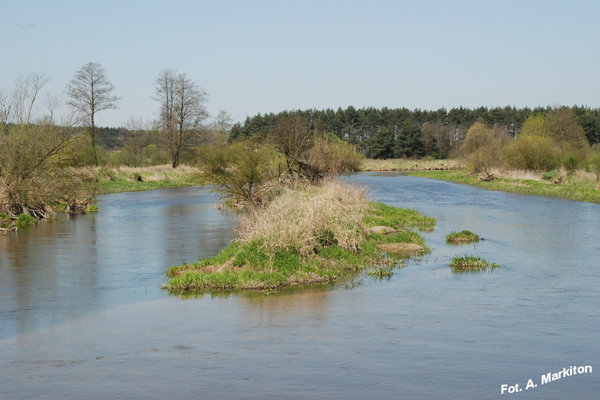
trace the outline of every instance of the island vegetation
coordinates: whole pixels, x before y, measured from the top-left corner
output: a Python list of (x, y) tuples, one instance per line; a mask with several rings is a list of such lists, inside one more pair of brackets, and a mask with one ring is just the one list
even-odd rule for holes
[(287, 188), (267, 205), (248, 209), (240, 215), (236, 240), (217, 255), (194, 263), (172, 267), (168, 272), (169, 281), (164, 288), (176, 292), (196, 290), (233, 289), (273, 289), (302, 284), (329, 283), (352, 278), (360, 271), (367, 271), (372, 274), (390, 277), (394, 267), (401, 265), (403, 259), (423, 254), (428, 251), (423, 239), (414, 229), (431, 229), (436, 222), (431, 218), (425, 217), (412, 210), (400, 209), (369, 201), (363, 190), (333, 179), (321, 184)]
[(169, 281), (164, 288), (174, 292), (225, 289), (274, 289), (302, 284), (331, 283), (370, 268), (386, 276), (406, 258), (423, 254), (428, 251), (423, 239), (414, 229), (430, 230), (436, 222), (411, 210), (404, 210), (369, 201), (364, 190), (343, 183), (335, 177), (338, 173), (357, 170), (361, 157), (353, 146), (332, 135), (315, 133), (295, 117), (276, 126), (268, 134), (244, 138), (205, 150), (200, 158), (200, 166), (206, 179), (216, 184), (215, 189), (223, 194), (223, 206), (239, 210), (237, 238), (218, 255), (194, 263), (172, 267), (168, 272)]
[(467, 230), (463, 230), (459, 232), (452, 232), (446, 236), (446, 242), (456, 244), (467, 243), (472, 243), (481, 241), (479, 235)]
[(484, 259), (480, 257), (471, 255), (463, 255), (461, 256), (454, 256), (451, 261), (450, 265), (453, 271), (458, 273), (463, 272), (471, 272), (491, 270), (498, 268), (502, 266), (496, 263), (491, 263)]

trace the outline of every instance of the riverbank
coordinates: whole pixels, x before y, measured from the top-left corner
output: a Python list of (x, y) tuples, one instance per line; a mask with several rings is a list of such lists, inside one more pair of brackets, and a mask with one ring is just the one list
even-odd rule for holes
[(391, 207), (381, 203), (368, 201), (363, 190), (334, 180), (321, 186), (286, 191), (265, 208), (240, 216), (237, 239), (217, 255), (197, 262), (172, 267), (167, 273), (169, 280), (163, 288), (176, 293), (195, 291), (226, 289), (249, 289), (254, 290), (277, 289), (289, 286), (336, 282), (354, 276), (358, 272), (366, 270), (370, 275), (388, 278), (393, 274), (393, 269), (402, 264), (403, 259), (424, 254), (429, 251), (423, 239), (415, 230), (432, 230), (436, 220), (421, 215), (415, 211)]
[(537, 176), (533, 175), (524, 178), (514, 177), (509, 177), (510, 172), (506, 173), (508, 176), (499, 175), (499, 179), (492, 181), (480, 181), (476, 175), (471, 175), (465, 170), (438, 171), (410, 171), (407, 175), (423, 177), (447, 181), (479, 187), (488, 190), (502, 191), (521, 194), (553, 197), (586, 202), (600, 203), (600, 191), (596, 189), (596, 183), (591, 174), (581, 173), (577, 173), (573, 175), (562, 179), (560, 183), (554, 183), (555, 178), (543, 179), (542, 175)]
[(363, 159), (361, 163), (360, 170), (364, 172), (382, 172), (405, 171), (428, 171), (453, 170), (462, 168), (461, 163), (455, 159), (433, 159), (429, 160), (425, 159), (418, 160), (410, 159), (388, 159), (384, 160), (380, 159)]
[(600, 203), (600, 191), (596, 189), (596, 183), (594, 175), (580, 170), (569, 177), (564, 172), (560, 181), (556, 172), (544, 174), (540, 173), (523, 171), (505, 171), (499, 170), (493, 172), (499, 179), (492, 181), (480, 181), (477, 176), (469, 173), (461, 164), (459, 160), (452, 159), (436, 160), (424, 160), (394, 159), (384, 160), (364, 159), (361, 166), (361, 171), (368, 172), (405, 172), (409, 175), (435, 179), (474, 186), (489, 190), (502, 191), (521, 194), (553, 197), (586, 202)]
[(87, 168), (80, 170), (88, 184), (88, 188), (98, 194), (103, 194), (151, 190), (189, 186), (197, 186), (206, 184), (206, 180), (202, 177), (198, 168), (184, 165), (174, 169), (169, 165), (158, 165), (146, 167), (121, 167), (113, 168), (105, 167)]

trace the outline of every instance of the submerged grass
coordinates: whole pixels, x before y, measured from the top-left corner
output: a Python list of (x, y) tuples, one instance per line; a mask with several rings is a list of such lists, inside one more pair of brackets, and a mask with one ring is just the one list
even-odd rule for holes
[(486, 260), (480, 257), (475, 256), (471, 255), (464, 255), (460, 256), (454, 256), (451, 261), (450, 265), (453, 272), (461, 272), (484, 271), (491, 268), (491, 270), (502, 267), (499, 264), (495, 263), (490, 263)]
[(453, 244), (470, 243), (479, 242), (480, 238), (479, 235), (467, 230), (463, 230), (459, 232), (452, 232), (446, 236), (446, 241)]
[[(402, 264), (402, 260), (428, 251), (423, 239), (413, 228), (431, 230), (436, 220), (422, 216), (415, 211), (396, 208), (368, 201), (363, 190), (335, 181), (331, 181), (321, 186), (295, 190), (288, 190), (266, 207), (252, 211), (239, 219), (238, 238), (214, 257), (206, 258), (194, 263), (171, 267), (167, 273), (169, 280), (164, 288), (177, 293), (193, 291), (228, 289), (252, 289), (267, 290), (299, 285), (330, 283), (354, 278), (357, 272), (373, 267), (368, 274), (382, 278), (390, 277), (394, 267)], [(412, 246), (410, 251), (398, 252), (381, 249), (383, 245)], [(375, 233), (372, 229), (375, 225), (388, 227), (387, 233)]]
[(451, 171), (420, 171), (410, 172), (409, 175), (425, 177), (475, 186), (489, 190), (495, 190), (522, 194), (548, 196), (586, 202), (600, 203), (600, 190), (596, 190), (596, 184), (594, 180), (587, 176), (576, 174), (563, 182), (554, 184), (552, 180), (526, 179), (514, 179), (502, 176), (496, 180), (488, 182), (482, 182), (478, 180), (477, 176), (471, 175), (465, 170), (453, 170)]

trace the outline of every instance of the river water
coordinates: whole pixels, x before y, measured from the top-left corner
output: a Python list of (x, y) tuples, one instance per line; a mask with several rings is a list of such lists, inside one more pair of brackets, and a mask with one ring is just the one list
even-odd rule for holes
[[(600, 391), (600, 205), (495, 192), (433, 180), (398, 175), (356, 174), (343, 179), (368, 187), (372, 198), (392, 205), (413, 208), (437, 219), (436, 230), (424, 235), (433, 252), (397, 270), (389, 281), (366, 277), (359, 285), (299, 290), (277, 294), (221, 294), (182, 299), (159, 290), (167, 267), (218, 252), (231, 238), (235, 217), (215, 209), (216, 196), (205, 187), (107, 195), (99, 198), (100, 212), (40, 225), (20, 234), (0, 237), (0, 399), (364, 399), (485, 399), (508, 398), (537, 399), (594, 399)], [(481, 273), (453, 274), (447, 262), (455, 254), (474, 254), (503, 265), (502, 269)], [(444, 243), (447, 232), (470, 229), (486, 239), (475, 245), (452, 246)], [(577, 365), (592, 365), (593, 373), (569, 376), (541, 385), (540, 376)], [(512, 388), (517, 383), (522, 392), (500, 394), (503, 383)], [(529, 379), (538, 386), (525, 389)]]

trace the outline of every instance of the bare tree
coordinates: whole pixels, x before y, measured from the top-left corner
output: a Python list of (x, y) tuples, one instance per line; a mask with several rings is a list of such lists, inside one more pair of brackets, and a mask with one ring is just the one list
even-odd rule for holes
[(30, 74), (22, 75), (18, 78), (11, 93), (9, 94), (0, 93), (0, 122), (6, 127), (9, 123), (26, 124), (31, 123), (35, 103), (40, 92), (47, 83), (49, 79), (44, 73), (31, 73)]
[(74, 108), (80, 115), (84, 123), (88, 126), (95, 164), (98, 165), (96, 149), (96, 132), (95, 117), (97, 112), (110, 109), (117, 109), (116, 103), (120, 98), (112, 94), (114, 86), (106, 77), (105, 72), (101, 65), (97, 63), (88, 63), (75, 73), (75, 77), (71, 80), (67, 86), (67, 93), (70, 98), (68, 104)]
[(207, 93), (183, 73), (177, 73), (171, 70), (164, 70), (155, 81), (156, 98), (161, 104), (160, 116), (162, 124), (162, 132), (163, 142), (171, 158), (173, 169), (179, 165), (183, 151), (190, 146), (199, 135), (202, 129), (202, 122), (209, 116), (204, 106), (207, 97)]
[(58, 108), (62, 105), (62, 101), (59, 98), (48, 93), (46, 97), (46, 104), (48, 112), (48, 117), (50, 121), (50, 122), (54, 122), (55, 113)]
[(14, 100), (13, 96), (5, 94), (3, 91), (0, 91), (0, 126), (4, 134), (8, 134), (8, 126), (11, 121), (13, 115), (14, 109), (13, 111), (14, 105)]
[(307, 163), (309, 151), (313, 144), (314, 135), (313, 132), (304, 120), (299, 115), (294, 115), (282, 119), (275, 125), (270, 128), (268, 135), (268, 140), (275, 145), (284, 156), (286, 167), (290, 177), (300, 177), (307, 178), (311, 180), (317, 179), (319, 174)]
[(225, 133), (231, 130), (233, 123), (232, 125), (233, 120), (230, 114), (229, 114), (224, 110), (220, 109), (215, 119), (214, 125), (214, 129), (220, 132)]
[(219, 111), (213, 122), (211, 123), (210, 128), (203, 137), (202, 144), (207, 145), (211, 147), (220, 146), (224, 145), (227, 141), (229, 137), (229, 134), (233, 125), (232, 123), (233, 121), (232, 117), (224, 110), (219, 110)]

